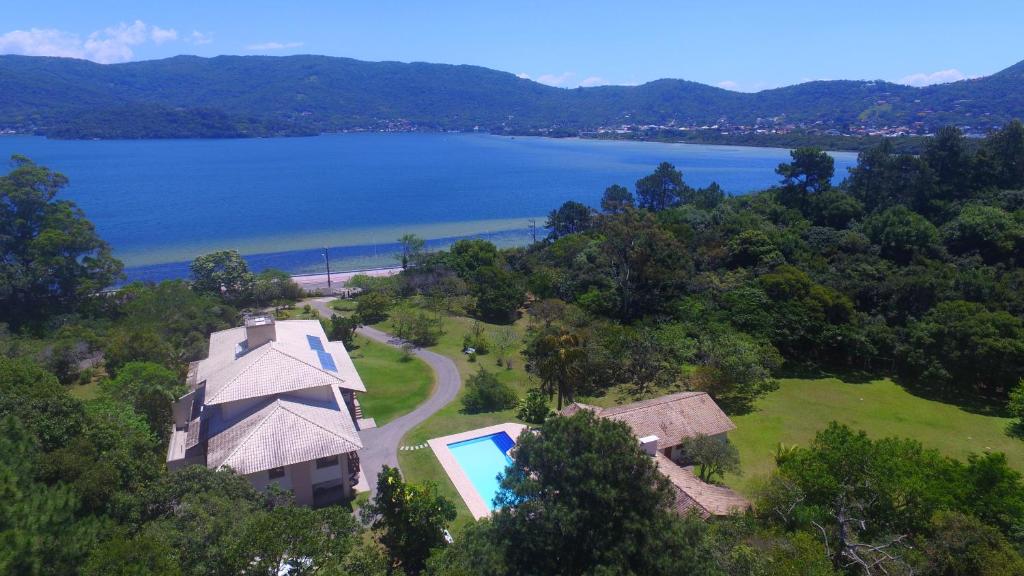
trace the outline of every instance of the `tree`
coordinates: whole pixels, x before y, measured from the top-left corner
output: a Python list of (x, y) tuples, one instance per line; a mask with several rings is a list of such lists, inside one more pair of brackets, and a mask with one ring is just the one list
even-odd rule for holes
[(332, 314), (330, 321), (330, 329), (328, 335), (330, 341), (339, 341), (344, 345), (345, 349), (350, 351), (356, 349), (355, 338), (356, 329), (360, 326), (359, 316), (355, 315), (351, 317), (346, 317), (336, 314)]
[(681, 449), (698, 467), (700, 479), (706, 482), (710, 482), (726, 473), (739, 473), (740, 467), (739, 453), (735, 446), (726, 438), (711, 437), (702, 433), (692, 437), (683, 438), (680, 444)]
[(16, 417), (0, 414), (0, 516), (0, 573), (8, 574), (41, 575), (75, 573), (98, 535), (100, 526), (95, 518), (77, 519), (78, 500), (73, 490), (64, 484), (50, 486), (34, 481), (34, 463), (40, 460), (37, 441)]
[(123, 265), (112, 256), (110, 246), (98, 236), (93, 225), (73, 202), (56, 198), (69, 181), (65, 176), (35, 164), (26, 157), (14, 155), (11, 160), (13, 168), (7, 175), (0, 177), (0, 321), (17, 325), (64, 311), (75, 310), (83, 301), (109, 286), (121, 277)]
[(419, 264), (420, 260), (422, 259), (426, 243), (425, 240), (414, 234), (408, 233), (401, 236), (398, 240), (401, 247), (401, 252), (397, 257), (400, 261), (403, 270), (407, 269), (410, 264), (415, 265)]
[(935, 226), (922, 216), (901, 205), (885, 210), (866, 219), (862, 226), (862, 231), (874, 244), (878, 245), (882, 256), (901, 264), (907, 264), (916, 256), (932, 256), (939, 250), (939, 234)]
[(548, 418), (540, 433), (521, 433), (514, 454), (515, 460), (502, 479), (492, 520), (495, 541), (504, 543), (508, 575), (562, 574), (574, 576), (584, 574), (707, 574), (712, 568), (700, 545), (704, 528), (699, 520), (689, 522), (670, 511), (675, 496), (667, 479), (657, 469), (655, 462), (641, 451), (631, 430), (624, 423), (599, 418), (585, 410), (571, 416)]
[(996, 185), (1004, 189), (1024, 189), (1024, 124), (1018, 119), (1013, 119), (1002, 128), (986, 138), (983, 149), (991, 155), (997, 168)]
[(564, 331), (539, 334), (533, 345), (528, 348), (526, 354), (530, 363), (528, 367), (541, 379), (541, 386), (548, 393), (549, 397), (557, 393), (557, 410), (562, 410), (563, 403), (571, 403), (577, 387), (584, 377), (583, 372), (587, 355), (582, 345), (581, 338), (578, 334)]
[(471, 414), (485, 412), (492, 412), (504, 410), (514, 407), (518, 400), (514, 391), (506, 384), (502, 382), (492, 373), (487, 371), (480, 367), (477, 373), (469, 377), (466, 383), (466, 391), (462, 398), (462, 402), (466, 412)]
[(972, 173), (971, 156), (967, 148), (967, 144), (963, 135), (959, 128), (952, 126), (947, 126), (940, 129), (933, 138), (928, 141), (922, 156), (936, 176), (939, 190), (938, 200), (945, 202), (952, 200), (969, 197), (973, 189), (970, 179)]
[(516, 415), (519, 419), (532, 424), (542, 424), (547, 418), (553, 414), (548, 404), (547, 395), (542, 388), (531, 388), (528, 392), (526, 396), (521, 402), (520, 407)]
[(1024, 436), (1024, 378), (1022, 378), (1014, 389), (1010, 392), (1007, 408), (1011, 416), (1017, 419), (1016, 428), (1019, 435)]
[(161, 365), (148, 362), (130, 362), (121, 367), (113, 380), (107, 380), (101, 384), (101, 389), (105, 397), (131, 405), (137, 412), (145, 417), (151, 430), (160, 437), (166, 437), (172, 422), (171, 408), (174, 401), (186, 391), (184, 384), (177, 374)]
[(207, 293), (221, 296), (227, 301), (234, 304), (244, 304), (251, 298), (255, 277), (249, 270), (248, 265), (238, 252), (234, 250), (223, 250), (200, 256), (194, 259), (190, 265), (193, 289), (201, 293)]
[(780, 202), (787, 206), (803, 210), (807, 207), (810, 197), (831, 188), (831, 179), (834, 173), (834, 159), (825, 152), (815, 148), (802, 147), (791, 151), (791, 162), (779, 164), (775, 172), (782, 177), (781, 185)]
[(455, 242), (443, 258), (445, 262), (459, 277), (467, 280), (472, 279), (480, 268), (496, 266), (500, 264), (500, 257), (496, 246), (491, 242), (480, 239), (462, 239)]
[(82, 576), (180, 576), (182, 572), (177, 557), (177, 552), (166, 542), (159, 539), (155, 533), (143, 532), (133, 537), (126, 534), (118, 534), (94, 548), (81, 570)]
[(252, 515), (241, 528), (239, 538), (232, 543), (229, 553), (229, 565), (233, 565), (238, 572), (276, 576), (287, 566), (291, 573), (306, 573), (305, 568), (326, 571), (339, 568), (353, 548), (360, 530), (350, 511), (340, 506), (333, 506), (317, 509), (295, 506), (280, 506), (267, 511)]
[(602, 196), (600, 205), (603, 212), (612, 214), (621, 212), (628, 208), (634, 207), (634, 199), (632, 193), (625, 187), (616, 184), (606, 188)]
[(359, 317), (360, 321), (370, 324), (374, 324), (384, 320), (387, 316), (387, 312), (392, 304), (391, 300), (384, 292), (374, 291), (359, 296), (356, 300), (357, 304), (355, 314)]
[(566, 201), (557, 210), (553, 210), (549, 215), (545, 226), (549, 231), (549, 238), (556, 239), (571, 234), (581, 233), (589, 230), (593, 227), (594, 210), (586, 205), (573, 201)]
[(293, 280), (289, 274), (281, 270), (267, 269), (255, 275), (252, 292), (255, 305), (259, 307), (270, 305), (279, 305), (283, 302), (293, 302), (303, 297), (305, 291)]
[(445, 546), (444, 531), (448, 524), (456, 518), (455, 505), (439, 494), (435, 483), (414, 484), (406, 483), (398, 469), (385, 465), (378, 476), (376, 496), (362, 510), (364, 521), (371, 523), (373, 529), (380, 531), (380, 540), (388, 550), (393, 568), (400, 568), (409, 574), (417, 574), (423, 569), (432, 549)]
[(515, 318), (519, 309), (527, 298), (520, 277), (499, 267), (487, 266), (477, 270), (474, 279), (474, 293), (477, 299), (477, 311), (481, 319), (491, 322), (504, 324), (511, 323)]
[(44, 452), (52, 451), (65, 445), (80, 434), (85, 424), (85, 413), (81, 402), (72, 397), (54, 376), (28, 360), (0, 357), (0, 419), (10, 416), (16, 417), (28, 433), (37, 441)]
[(945, 243), (951, 252), (958, 255), (969, 254), (977, 254), (987, 263), (999, 263), (1020, 254), (1024, 244), (1024, 226), (1010, 214), (1001, 208), (972, 203), (964, 206), (957, 216), (943, 227), (942, 231)]
[(927, 560), (923, 574), (930, 576), (962, 575), (985, 576), (996, 576), (1014, 574), (1024, 574), (1024, 559), (999, 531), (971, 516), (951, 511), (939, 511), (932, 517), (929, 529), (931, 536), (923, 546), (924, 555)]
[(1024, 323), (1017, 317), (1004, 311), (990, 311), (981, 304), (963, 301), (947, 301), (940, 303), (919, 320), (910, 324), (905, 345), (898, 351), (904, 373), (934, 386), (943, 387), (947, 393), (960, 398), (970, 397), (980, 389), (1003, 397), (1017, 384), (1024, 369)]
[(110, 298), (116, 305), (116, 323), (112, 334), (108, 337), (105, 348), (105, 361), (108, 371), (115, 373), (124, 364), (131, 361), (148, 361), (158, 363), (170, 368), (184, 368), (184, 363), (204, 357), (208, 352), (207, 338), (210, 333), (236, 325), (237, 311), (214, 294), (201, 294), (193, 291), (185, 281), (166, 281), (156, 285), (132, 284), (119, 291), (115, 299)]
[(712, 210), (718, 206), (724, 201), (726, 194), (720, 185), (716, 182), (712, 182), (706, 187), (694, 189), (686, 186), (681, 197), (682, 204), (689, 205), (701, 210)]
[(653, 173), (637, 181), (635, 185), (638, 207), (657, 212), (678, 205), (689, 187), (684, 183), (682, 173), (671, 164), (667, 162), (661, 162)]
[(697, 368), (692, 379), (695, 388), (705, 391), (729, 414), (743, 414), (752, 410), (756, 400), (779, 387), (772, 373), (782, 365), (782, 359), (777, 350), (769, 344), (759, 342), (746, 334), (724, 327), (706, 327), (697, 338), (697, 350), (694, 358)]
[(618, 299), (618, 316), (625, 320), (632, 320), (657, 311), (663, 305), (681, 293), (692, 263), (686, 248), (672, 234), (661, 228), (653, 215), (635, 210), (628, 210), (623, 213), (610, 216), (604, 219), (601, 229), (604, 238), (600, 245), (602, 253), (607, 259), (607, 276), (614, 285)]

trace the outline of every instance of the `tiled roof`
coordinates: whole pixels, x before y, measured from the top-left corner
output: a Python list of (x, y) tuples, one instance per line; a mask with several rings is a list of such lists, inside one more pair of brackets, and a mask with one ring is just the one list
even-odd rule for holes
[(270, 342), (243, 355), (235, 361), (207, 377), (205, 405), (213, 405), (251, 398), (255, 398), (321, 386), (339, 386), (346, 383), (338, 374), (324, 369), (318, 365), (314, 352), (309, 352), (278, 342)]
[(346, 407), (294, 397), (283, 397), (268, 402), (249, 415), (227, 426), (209, 438), (207, 446), (207, 466), (211, 468), (230, 467), (241, 475), (358, 450), (363, 447)]
[(704, 482), (688, 470), (678, 465), (662, 454), (657, 452), (655, 459), (659, 471), (669, 479), (676, 491), (675, 511), (682, 513), (693, 511), (706, 518), (712, 515), (726, 515), (731, 513), (744, 511), (750, 507), (750, 502), (734, 491), (726, 487), (709, 484)]
[(715, 435), (735, 429), (735, 425), (710, 397), (705, 392), (682, 392), (661, 397), (610, 408), (600, 408), (583, 404), (575, 403), (563, 408), (561, 414), (570, 415), (582, 409), (593, 411), (597, 415), (609, 419), (621, 421), (628, 424), (638, 438), (653, 435), (659, 437), (658, 450), (679, 444), (683, 438), (693, 437), (699, 434)]
[[(252, 350), (245, 350), (246, 332), (244, 326), (212, 333), (210, 339), (209, 356), (196, 365), (194, 379), (200, 384), (205, 383), (205, 404), (210, 405), (291, 392), (302, 389), (323, 386), (333, 386), (365, 393), (365, 387), (342, 343), (328, 341), (321, 324), (315, 320), (290, 320), (275, 323), (276, 339)], [(320, 342), (323, 351), (319, 353), (310, 346), (310, 337)]]

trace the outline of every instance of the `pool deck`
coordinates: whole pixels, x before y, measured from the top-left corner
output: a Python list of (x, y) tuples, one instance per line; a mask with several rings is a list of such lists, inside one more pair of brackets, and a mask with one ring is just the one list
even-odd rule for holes
[(513, 440), (517, 440), (520, 434), (527, 426), (517, 423), (505, 423), (428, 440), (428, 444), (444, 469), (475, 519), (490, 517), (491, 511), (487, 503), (477, 491), (447, 445), (503, 432), (507, 433)]

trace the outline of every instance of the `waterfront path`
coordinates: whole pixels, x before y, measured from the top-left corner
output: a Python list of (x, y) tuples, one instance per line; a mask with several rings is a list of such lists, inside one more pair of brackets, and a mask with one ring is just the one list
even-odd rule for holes
[[(377, 475), (384, 465), (398, 468), (398, 449), (402, 439), (408, 432), (455, 399), (461, 386), (461, 378), (455, 363), (449, 358), (428, 350), (417, 348), (412, 353), (428, 364), (435, 372), (435, 386), (429, 398), (412, 411), (379, 427), (359, 431), (364, 448), (359, 452), (361, 467), (369, 485), (371, 497), (375, 495)], [(390, 334), (368, 326), (358, 328), (357, 333), (372, 340), (399, 348), (403, 342)], [(320, 298), (307, 301), (323, 317), (329, 318), (333, 311), (329, 305), (330, 299)], [(368, 390), (367, 394), (372, 394), (373, 390)]]

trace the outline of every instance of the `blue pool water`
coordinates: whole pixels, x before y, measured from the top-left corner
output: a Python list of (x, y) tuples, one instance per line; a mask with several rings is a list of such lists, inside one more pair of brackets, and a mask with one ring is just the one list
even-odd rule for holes
[(494, 498), (499, 490), (498, 475), (503, 473), (508, 465), (514, 461), (506, 455), (507, 451), (516, 444), (506, 432), (500, 432), (495, 434), (451, 444), (447, 446), (460, 466), (469, 478), (474, 487), (486, 503), (490, 510), (494, 510)]

